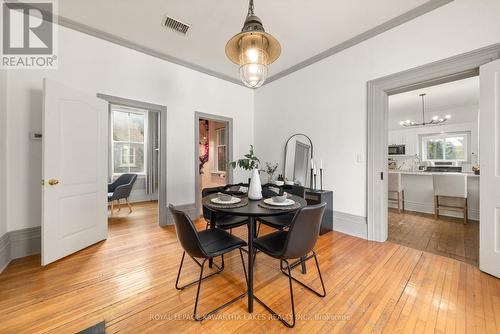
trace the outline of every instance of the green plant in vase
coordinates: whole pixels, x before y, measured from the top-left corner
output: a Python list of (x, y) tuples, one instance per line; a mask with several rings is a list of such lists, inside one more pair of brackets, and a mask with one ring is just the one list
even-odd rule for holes
[(259, 173), (259, 167), (260, 161), (255, 154), (254, 151), (253, 145), (250, 144), (249, 153), (244, 155), (244, 158), (237, 160), (229, 162), (229, 166), (233, 168), (239, 167), (243, 169), (248, 171), (252, 171), (251, 179), (248, 191), (248, 198), (252, 200), (258, 200), (262, 199), (262, 190)]

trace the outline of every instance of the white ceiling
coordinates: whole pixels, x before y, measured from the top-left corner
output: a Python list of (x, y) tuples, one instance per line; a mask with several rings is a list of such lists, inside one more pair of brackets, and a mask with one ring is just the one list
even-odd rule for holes
[[(128, 0), (62, 0), (58, 2), (59, 16), (64, 20), (91, 28), (131, 42), (140, 46), (183, 61), (221, 75), (239, 80), (237, 67), (226, 58), (224, 51), (226, 42), (241, 29), (247, 12), (248, 0), (150, 0), (146, 1)], [(270, 68), (270, 76), (274, 75), (308, 59), (324, 51), (418, 7), (424, 4), (429, 0), (311, 0), (307, 1), (289, 0), (255, 0), (255, 12), (263, 21), (265, 29), (279, 40), (282, 46), (282, 55)], [(193, 26), (186, 36), (162, 27), (161, 23), (164, 13)]]
[(420, 94), (426, 92), (425, 103), (426, 119), (430, 119), (435, 115), (444, 116), (449, 113), (453, 118), (447, 123), (453, 123), (467, 119), (473, 119), (475, 115), (462, 115), (465, 113), (477, 113), (479, 102), (479, 76), (469, 78), (429, 87), (403, 93), (395, 95), (389, 96), (389, 125), (397, 125), (401, 121), (408, 119), (420, 122), (422, 117), (422, 104)]

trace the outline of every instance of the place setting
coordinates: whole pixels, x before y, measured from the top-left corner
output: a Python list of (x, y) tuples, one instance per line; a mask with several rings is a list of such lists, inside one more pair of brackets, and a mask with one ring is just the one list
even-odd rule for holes
[(207, 196), (203, 199), (204, 205), (211, 208), (220, 209), (224, 209), (237, 208), (245, 206), (248, 204), (248, 197), (240, 197), (234, 196), (230, 194), (220, 192), (218, 193)]
[(282, 195), (278, 195), (274, 196), (264, 199), (258, 204), (260, 207), (272, 210), (290, 210), (300, 208), (301, 204), (288, 197), (290, 196), (285, 191)]

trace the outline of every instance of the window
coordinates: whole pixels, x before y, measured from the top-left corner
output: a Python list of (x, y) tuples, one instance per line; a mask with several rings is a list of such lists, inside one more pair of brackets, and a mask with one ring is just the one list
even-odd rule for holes
[(112, 166), (113, 174), (129, 173), (129, 172), (141, 174), (145, 173), (145, 146), (147, 115), (147, 111), (119, 106), (112, 106), (111, 110), (112, 152)]
[(216, 130), (216, 153), (217, 155), (215, 161), (215, 170), (218, 172), (226, 172), (226, 138), (226, 130), (225, 128), (221, 128)]
[(443, 134), (434, 134), (421, 136), (421, 149), (423, 161), (468, 161), (468, 143), (469, 133), (445, 133)]

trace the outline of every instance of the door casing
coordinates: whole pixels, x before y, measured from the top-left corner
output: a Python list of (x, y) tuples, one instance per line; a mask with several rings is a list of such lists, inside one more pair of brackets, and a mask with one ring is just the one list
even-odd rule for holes
[[(198, 194), (199, 190), (200, 177), (199, 172), (199, 120), (202, 119), (215, 120), (213, 121), (225, 122), (227, 125), (227, 138), (228, 148), (227, 153), (228, 161), (233, 161), (233, 119), (229, 117), (222, 116), (211, 114), (199, 112), (195, 112), (194, 127), (194, 134), (195, 142), (194, 140), (195, 147), (194, 151), (195, 173), (195, 208), (196, 216), (201, 210), (201, 205)], [(227, 180), (228, 184), (233, 183), (233, 169), (228, 168), (227, 173)]]
[(158, 208), (159, 226), (165, 226), (171, 224), (169, 217), (170, 217), (168, 210), (167, 187), (167, 106), (129, 99), (121, 97), (108, 95), (98, 93), (97, 97), (107, 101), (110, 104), (120, 105), (124, 106), (133, 107), (159, 112), (160, 116), (160, 136), (159, 141), (160, 145), (159, 156), (159, 178), (160, 180), (158, 192)]
[(388, 236), (387, 206), (387, 152), (388, 102), (388, 96), (430, 86), (458, 80), (478, 75), (480, 66), (500, 58), (500, 43), (493, 45), (401, 72), (367, 82), (367, 127), (368, 131), (367, 142), (367, 239), (382, 242), (386, 241)]

